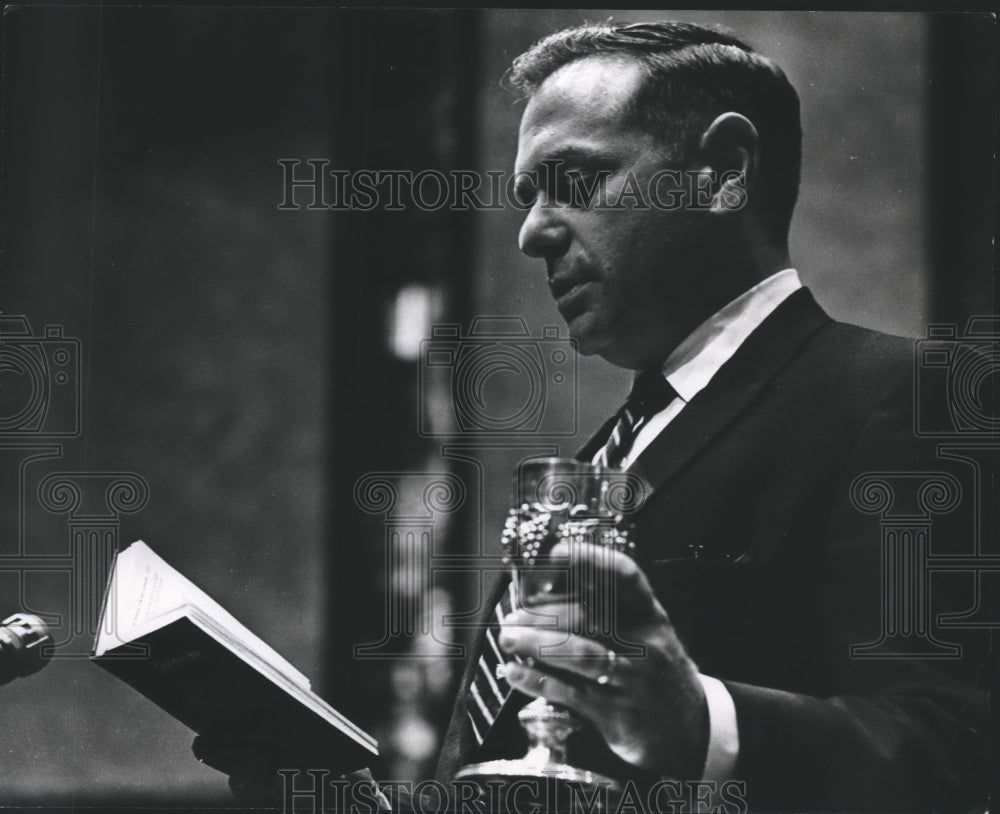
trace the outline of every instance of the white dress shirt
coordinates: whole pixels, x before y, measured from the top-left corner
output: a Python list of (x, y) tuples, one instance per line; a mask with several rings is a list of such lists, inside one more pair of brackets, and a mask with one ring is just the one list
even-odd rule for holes
[[(660, 433), (709, 382), (749, 336), (781, 302), (802, 286), (797, 271), (792, 267), (772, 275), (738, 297), (700, 325), (670, 354), (661, 371), (678, 395), (668, 406), (639, 425), (633, 445), (621, 463), (626, 470)], [(739, 737), (735, 707), (732, 697), (722, 682), (715, 678), (698, 674), (705, 692), (710, 722), (710, 738), (702, 779), (719, 783), (734, 778), (739, 752)]]

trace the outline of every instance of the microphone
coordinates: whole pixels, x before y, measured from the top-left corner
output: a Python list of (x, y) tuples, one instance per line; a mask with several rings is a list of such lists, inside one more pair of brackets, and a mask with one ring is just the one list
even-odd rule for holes
[(6, 618), (0, 625), (0, 687), (16, 678), (27, 676), (37, 672), (48, 663), (49, 657), (42, 657), (42, 645), (53, 642), (47, 626), (37, 615), (19, 613)]

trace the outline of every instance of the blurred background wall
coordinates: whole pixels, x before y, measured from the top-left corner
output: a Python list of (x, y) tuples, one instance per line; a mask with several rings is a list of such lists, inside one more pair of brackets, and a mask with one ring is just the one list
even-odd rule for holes
[[(80, 378), (51, 396), (80, 403), (79, 432), (56, 437), (56, 425), (0, 431), (0, 615), (23, 608), (52, 615), (64, 639), (72, 616), (66, 571), (18, 567), (23, 557), (66, 559), (71, 528), (92, 518), (49, 512), (37, 499), (38, 484), (51, 472), (134, 472), (149, 489), (144, 507), (108, 522), (123, 545), (141, 537), (308, 674), (330, 699), (383, 741), (382, 777), (419, 778), (430, 772), (468, 629), (456, 623), (479, 607), (478, 554), (494, 552), (514, 465), (529, 454), (573, 451), (622, 400), (629, 376), (597, 359), (581, 358), (537, 406), (540, 424), (466, 427), (456, 413), (449, 369), (430, 370), (424, 350), (433, 323), (460, 326), (443, 343), (455, 346), (476, 317), (520, 317), (543, 356), (566, 342), (539, 265), (517, 252), (518, 210), (424, 211), (412, 205), (361, 212), (311, 210), (307, 188), (285, 210), (285, 158), (305, 177), (312, 157), (344, 171), (367, 168), (510, 171), (521, 109), (497, 84), (510, 59), (545, 32), (584, 20), (658, 18), (648, 12), (548, 10), (411, 11), (113, 6), (17, 7), (3, 19), (3, 171), (0, 312), (27, 317), (39, 339), (50, 325), (82, 343)], [(805, 129), (803, 187), (793, 227), (792, 260), (833, 316), (898, 333), (921, 336), (928, 320), (953, 321), (991, 311), (996, 29), (983, 18), (946, 15), (677, 11), (671, 18), (726, 24), (783, 66), (802, 97)], [(226, 780), (190, 756), (191, 732), (84, 658), (80, 646), (36, 675), (0, 688), (0, 805), (226, 803)], [(523, 376), (507, 370), (486, 381), (485, 417), (508, 418), (535, 398)], [(0, 419), (15, 416), (28, 392), (19, 370), (0, 366)]]

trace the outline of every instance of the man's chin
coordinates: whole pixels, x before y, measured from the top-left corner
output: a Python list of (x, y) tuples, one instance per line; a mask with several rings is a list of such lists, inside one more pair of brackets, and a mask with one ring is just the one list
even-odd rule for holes
[(571, 328), (570, 336), (579, 355), (584, 356), (598, 356), (617, 366), (627, 366), (622, 363), (620, 350), (612, 343), (603, 341), (591, 334), (574, 332)]
[(580, 356), (599, 356), (615, 366), (630, 369), (640, 369), (641, 365), (636, 359), (635, 348), (631, 347), (626, 337), (620, 336), (609, 330), (589, 313), (584, 313), (568, 322), (569, 336)]
[(570, 340), (579, 354), (585, 356), (597, 355), (601, 353), (601, 344), (594, 335), (592, 331), (588, 331), (585, 326), (579, 324), (580, 320), (568, 322)]
[(607, 332), (602, 330), (598, 320), (590, 313), (585, 311), (569, 318), (563, 313), (563, 317), (568, 327), (570, 338), (581, 355), (591, 355), (600, 354), (602, 349), (608, 342)]
[(615, 341), (605, 334), (599, 334), (595, 332), (575, 331), (573, 325), (570, 325), (570, 336), (579, 355), (584, 356), (599, 356), (609, 363), (617, 367), (633, 370), (644, 369), (643, 360), (634, 348), (629, 347), (621, 341)]

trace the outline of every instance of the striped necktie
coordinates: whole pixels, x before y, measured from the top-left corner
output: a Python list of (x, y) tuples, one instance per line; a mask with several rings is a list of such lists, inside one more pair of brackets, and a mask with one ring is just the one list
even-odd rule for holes
[(501, 619), (517, 606), (515, 582), (511, 580), (488, 620), (483, 645), (469, 693), (467, 711), (474, 735), (479, 745), (483, 743), (511, 691), (510, 685), (499, 669), (507, 660), (501, 653), (498, 643)]
[(619, 411), (617, 420), (604, 446), (594, 457), (593, 463), (612, 468), (618, 468), (633, 445), (637, 432), (644, 422), (670, 404), (677, 395), (674, 389), (659, 371), (643, 371), (635, 377), (631, 391), (624, 405)]

